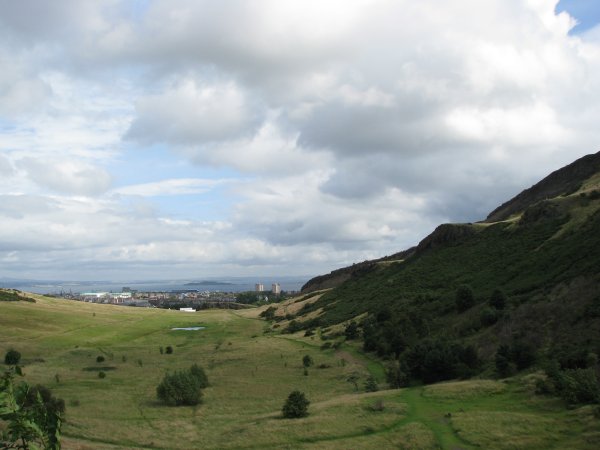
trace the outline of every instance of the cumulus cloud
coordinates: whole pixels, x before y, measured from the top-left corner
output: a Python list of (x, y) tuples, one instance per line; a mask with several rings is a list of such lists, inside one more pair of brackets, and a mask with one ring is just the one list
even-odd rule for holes
[(39, 185), (61, 193), (90, 196), (98, 195), (105, 192), (110, 188), (111, 182), (111, 176), (106, 170), (81, 161), (71, 161), (67, 160), (57, 161), (29, 158), (25, 158), (19, 161), (18, 165), (32, 181)]
[(184, 79), (161, 94), (149, 96), (138, 100), (136, 107), (137, 115), (126, 136), (143, 143), (162, 142), (177, 144), (200, 144), (209, 142), (234, 139), (252, 132), (261, 119), (258, 107), (253, 107), (240, 88), (233, 83), (211, 84), (199, 85), (192, 79)]
[(568, 33), (576, 22), (566, 13), (555, 14), (556, 0), (464, 0), (404, 2), (389, 0), (302, 1), (178, 0), (83, 2), (71, 0), (0, 2), (0, 100), (0, 193), (3, 197), (0, 260), (26, 269), (25, 261), (37, 260), (36, 269), (67, 266), (61, 260), (79, 261), (68, 270), (127, 268), (139, 274), (177, 267), (177, 273), (212, 267), (232, 274), (281, 269), (288, 272), (327, 271), (348, 263), (401, 250), (415, 243), (442, 221), (477, 221), (500, 203), (558, 167), (598, 149), (600, 105), (600, 43), (598, 26), (574, 37)]

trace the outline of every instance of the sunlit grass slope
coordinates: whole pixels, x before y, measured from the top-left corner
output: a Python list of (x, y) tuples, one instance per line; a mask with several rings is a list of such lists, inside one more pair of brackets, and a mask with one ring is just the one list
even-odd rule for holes
[[(365, 393), (362, 384), (371, 372), (384, 388), (381, 368), (352, 347), (323, 351), (318, 336), (264, 334), (265, 324), (251, 312), (212, 310), (196, 313), (96, 305), (36, 297), (38, 302), (0, 302), (0, 352), (13, 348), (20, 350), (27, 382), (45, 384), (67, 403), (67, 417), (63, 428), (65, 449), (153, 448), (174, 449), (211, 448), (403, 448), (410, 449), (533, 448), (597, 448), (599, 442), (598, 422), (588, 409), (566, 411), (561, 404), (536, 397), (522, 382), (475, 381)], [(165, 407), (156, 402), (155, 389), (165, 371), (188, 367), (195, 362), (205, 367), (211, 384), (204, 392), (204, 403), (197, 407)], [(302, 390), (311, 402), (307, 419), (282, 420), (280, 411), (286, 396), (294, 389)], [(316, 363), (304, 376), (302, 356), (309, 353)], [(200, 331), (171, 331), (172, 327), (199, 325), (207, 327)], [(358, 375), (358, 389), (346, 380), (352, 374)], [(172, 345), (173, 355), (159, 352)], [(100, 369), (107, 374), (103, 380), (97, 376)], [(100, 354), (106, 359), (100, 363), (95, 362)]]

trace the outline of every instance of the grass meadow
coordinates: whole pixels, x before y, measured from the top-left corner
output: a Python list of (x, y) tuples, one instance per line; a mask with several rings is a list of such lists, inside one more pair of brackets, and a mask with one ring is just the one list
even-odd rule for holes
[[(353, 347), (344, 345), (338, 350), (322, 350), (319, 336), (270, 334), (265, 322), (258, 319), (258, 310), (209, 310), (196, 313), (88, 304), (36, 296), (37, 302), (0, 302), (0, 353), (14, 348), (21, 352), (25, 378), (30, 384), (43, 383), (66, 402), (67, 410), (63, 431), (63, 449), (183, 449), (304, 448), (327, 449), (393, 448), (412, 449), (497, 449), (600, 448), (599, 422), (588, 407), (568, 411), (559, 401), (535, 396), (527, 384), (517, 379), (501, 381), (477, 380), (385, 391), (382, 366)], [(167, 371), (188, 367), (196, 362), (205, 368), (211, 384), (204, 392), (203, 403), (196, 407), (167, 407), (157, 403), (155, 388)], [(288, 394), (296, 388), (304, 392), (311, 402), (308, 417), (301, 419), (282, 419), (280, 410)], [(370, 373), (377, 378), (383, 390), (366, 394), (362, 384)], [(316, 363), (305, 376), (301, 358), (308, 353)], [(171, 331), (171, 327), (206, 326), (200, 331)], [(172, 345), (173, 354), (159, 352)], [(98, 377), (99, 370), (107, 373), (104, 379)], [(358, 380), (355, 384), (347, 380), (353, 376)]]

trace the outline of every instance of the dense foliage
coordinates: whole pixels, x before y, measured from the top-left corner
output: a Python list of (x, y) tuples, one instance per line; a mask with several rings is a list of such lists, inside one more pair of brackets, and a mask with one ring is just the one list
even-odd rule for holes
[[(600, 202), (587, 196), (576, 195), (544, 202), (534, 207), (520, 222), (477, 225), (461, 225), (460, 232), (453, 235), (450, 226), (445, 227), (441, 236), (429, 239), (427, 246), (420, 246), (413, 256), (401, 263), (383, 264), (352, 278), (304, 308), (288, 326), (289, 331), (347, 322), (364, 313), (369, 314), (356, 329), (345, 329), (347, 339), (362, 333), (365, 349), (388, 359), (401, 359), (403, 377), (436, 380), (453, 376), (463, 376), (488, 368), (504, 376), (526, 368), (543, 359), (557, 359), (563, 367), (573, 366), (569, 361), (591, 352), (600, 354), (600, 240)], [(425, 361), (416, 357), (424, 348), (436, 351)], [(420, 368), (433, 363), (438, 369), (426, 377)], [(302, 321), (302, 316), (320, 309), (324, 312), (316, 318)], [(467, 348), (478, 357), (478, 365), (464, 354)], [(472, 227), (473, 233), (464, 232), (465, 227)]]
[(176, 371), (172, 373), (167, 373), (157, 388), (157, 396), (160, 401), (168, 405), (175, 406), (193, 406), (199, 404), (202, 399), (202, 389), (208, 386), (208, 379), (203, 369), (195, 363), (190, 369), (182, 371)]
[(5, 356), (4, 361), (6, 365), (15, 365), (19, 363), (21, 358), (21, 354), (17, 350), (11, 349), (5, 354)]
[(293, 390), (289, 395), (282, 409), (283, 417), (286, 418), (299, 418), (304, 417), (308, 415), (308, 407), (310, 402), (305, 396), (305, 394), (297, 390)]
[(6, 372), (0, 380), (0, 426), (0, 446), (5, 449), (32, 449), (37, 448), (49, 450), (60, 449), (60, 431), (65, 409), (64, 401), (53, 396), (48, 388), (41, 385), (31, 387), (25, 382), (15, 384), (15, 377), (22, 374), (18, 366)]

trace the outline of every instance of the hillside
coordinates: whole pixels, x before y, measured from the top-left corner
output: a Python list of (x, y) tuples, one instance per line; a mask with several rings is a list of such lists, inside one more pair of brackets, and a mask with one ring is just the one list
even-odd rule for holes
[[(7, 301), (0, 301), (0, 352), (14, 347), (22, 353), (23, 378), (30, 384), (42, 383), (67, 402), (62, 434), (64, 450), (155, 449), (262, 449), (266, 448), (363, 449), (378, 448), (431, 449), (487, 449), (598, 448), (600, 436), (591, 408), (583, 407), (567, 411), (558, 400), (535, 395), (532, 377), (503, 380), (472, 380), (404, 389), (387, 389), (380, 363), (360, 353), (351, 341), (336, 348), (324, 348), (320, 336), (270, 333), (257, 317), (261, 310), (212, 310), (195, 313), (83, 303), (33, 296), (36, 302), (18, 301), (10, 294)], [(188, 367), (194, 362), (204, 366), (210, 383), (199, 406), (171, 407), (160, 404), (156, 398), (156, 386), (165, 373)], [(281, 403), (293, 388), (303, 390), (311, 402), (308, 417), (300, 419), (282, 419)], [(369, 376), (375, 377), (381, 390), (366, 393), (364, 385)], [(172, 331), (173, 327), (200, 325), (206, 328), (200, 331)], [(315, 363), (305, 372), (302, 363), (303, 355), (310, 355)], [(168, 344), (174, 348), (173, 354), (163, 354), (158, 350)], [(284, 307), (292, 307), (300, 299), (292, 299)], [(103, 356), (106, 360), (98, 364), (97, 356)], [(0, 436), (4, 427), (0, 419)]]
[[(427, 237), (402, 261), (389, 264), (365, 263), (341, 284), (305, 306), (295, 317), (297, 327), (306, 328), (321, 327), (369, 317), (361, 328), (366, 348), (388, 357), (406, 355), (416, 346), (450, 342), (474, 349), (482, 363), (475, 371), (493, 370), (494, 357), (501, 346), (518, 346), (526, 342), (528, 349), (535, 349), (535, 360), (557, 359), (563, 367), (581, 367), (587, 354), (600, 355), (600, 152), (583, 158), (555, 172), (492, 212), (484, 222), (472, 224), (443, 224)], [(456, 304), (457, 289), (462, 285), (470, 286), (475, 301), (462, 311)], [(490, 298), (496, 289), (506, 295), (506, 305), (499, 309), (490, 306)]]

